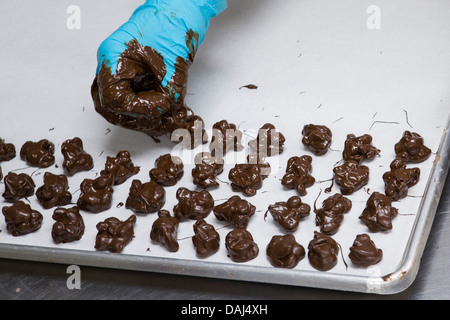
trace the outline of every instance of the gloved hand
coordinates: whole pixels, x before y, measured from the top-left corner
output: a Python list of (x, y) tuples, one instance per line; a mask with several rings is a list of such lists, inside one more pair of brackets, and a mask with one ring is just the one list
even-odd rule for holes
[(217, 15), (225, 9), (227, 5), (226, 0), (147, 0), (144, 4), (137, 8), (129, 20), (104, 41), (98, 49), (98, 66), (91, 92), (96, 110), (110, 122), (131, 129), (145, 132), (151, 135), (156, 127), (161, 123), (161, 115), (165, 113), (175, 104), (182, 104), (186, 93), (187, 73), (197, 51), (203, 41), (209, 26), (211, 18)]

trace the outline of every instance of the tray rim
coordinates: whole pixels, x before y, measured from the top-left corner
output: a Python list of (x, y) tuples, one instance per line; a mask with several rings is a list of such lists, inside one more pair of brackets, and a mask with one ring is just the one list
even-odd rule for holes
[(450, 166), (450, 115), (449, 115), (431, 171), (411, 234), (400, 264), (395, 272), (387, 275), (368, 276), (339, 274), (329, 271), (325, 273), (307, 270), (271, 268), (234, 263), (212, 262), (207, 261), (137, 255), (119, 254), (107, 252), (60, 248), (52, 248), (37, 246), (0, 243), (0, 258), (30, 261), (106, 268), (180, 275), (264, 283), (325, 289), (385, 295), (394, 294), (404, 291), (413, 283), (418, 273), (420, 262), (431, 228)]

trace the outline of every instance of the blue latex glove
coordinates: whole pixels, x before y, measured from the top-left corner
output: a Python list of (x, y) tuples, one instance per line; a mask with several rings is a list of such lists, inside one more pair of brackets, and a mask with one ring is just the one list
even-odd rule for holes
[(129, 20), (104, 41), (99, 47), (97, 56), (98, 64), (96, 75), (92, 89), (92, 94), (96, 110), (111, 122), (132, 129), (143, 131), (148, 131), (157, 124), (160, 116), (169, 110), (172, 104), (182, 104), (186, 93), (187, 71), (193, 60), (196, 52), (203, 41), (209, 26), (211, 18), (217, 15), (225, 9), (227, 5), (226, 0), (147, 0), (144, 4), (137, 8)]

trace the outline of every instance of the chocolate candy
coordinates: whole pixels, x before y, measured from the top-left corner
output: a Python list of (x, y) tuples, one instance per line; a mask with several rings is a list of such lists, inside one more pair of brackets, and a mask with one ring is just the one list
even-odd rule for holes
[(350, 249), (349, 257), (354, 265), (358, 267), (363, 267), (365, 268), (378, 263), (382, 260), (383, 253), (381, 249), (376, 248), (375, 244), (371, 239), (369, 235), (365, 234), (361, 234), (356, 236), (353, 244)]
[(304, 247), (298, 243), (293, 234), (287, 235), (277, 235), (273, 236), (266, 249), (266, 253), (272, 265), (279, 268), (287, 268), (291, 269), (297, 266), (298, 263), (305, 257), (306, 253)]
[(35, 184), (33, 180), (29, 175), (24, 173), (18, 174), (14, 172), (9, 172), (4, 178), (5, 190), (3, 194), (4, 199), (9, 202), (14, 202), (22, 198), (26, 198), (34, 195), (35, 188)]
[(416, 163), (422, 162), (429, 158), (431, 154), (431, 150), (424, 145), (424, 140), (422, 136), (415, 132), (405, 131), (400, 141), (396, 143), (394, 148), (397, 158), (403, 159), (407, 162), (411, 162)]
[(16, 157), (16, 151), (15, 146), (11, 143), (5, 143), (5, 140), (0, 138), (0, 162), (5, 161), (7, 161), (11, 160)]
[(72, 199), (72, 194), (67, 190), (69, 189), (67, 176), (63, 175), (57, 175), (47, 171), (44, 175), (44, 184), (36, 190), (36, 195), (38, 200), (41, 204), (44, 209), (48, 209), (57, 206), (64, 206), (70, 203)]
[(229, 150), (239, 151), (243, 149), (243, 146), (241, 142), (242, 136), (242, 132), (236, 128), (236, 125), (225, 120), (214, 123), (212, 130), (212, 139), (209, 148), (212, 156), (216, 156), (223, 157), (227, 152)]
[(406, 197), (408, 193), (410, 187), (414, 186), (419, 181), (420, 177), (420, 168), (406, 168), (406, 161), (402, 159), (396, 159), (391, 162), (390, 167), (391, 171), (383, 173), (383, 178), (385, 186), (385, 194), (395, 201), (399, 200)]
[(113, 178), (111, 174), (107, 175), (102, 175), (94, 179), (85, 179), (81, 182), (80, 187), (80, 195), (77, 204), (80, 209), (94, 213), (102, 212), (110, 208), (112, 203), (113, 191)]
[(312, 266), (316, 269), (320, 271), (327, 271), (332, 269), (337, 263), (337, 257), (339, 252), (339, 248), (336, 241), (332, 238), (316, 231), (314, 233), (314, 238), (309, 242), (308, 249), (308, 258)]
[(259, 252), (259, 247), (254, 241), (252, 236), (250, 232), (245, 229), (234, 229), (227, 234), (225, 241), (225, 245), (228, 252), (228, 256), (235, 262), (246, 262), (256, 258)]
[(256, 194), (257, 190), (261, 188), (264, 176), (262, 174), (260, 165), (256, 164), (237, 164), (232, 168), (230, 169), (228, 177), (231, 182), (231, 186), (233, 191), (239, 191), (243, 192), (246, 196), (253, 196)]
[(185, 106), (179, 105), (172, 105), (170, 111), (161, 116), (161, 129), (163, 134), (171, 133), (171, 140), (175, 142), (180, 142), (185, 147), (192, 150), (201, 144), (205, 144), (208, 140), (203, 119), (197, 115), (194, 115), (191, 109)]
[(269, 211), (273, 218), (285, 231), (292, 232), (297, 230), (301, 218), (309, 216), (311, 207), (307, 204), (303, 203), (300, 197), (296, 196), (292, 196), (285, 202), (277, 202), (274, 204), (269, 206), (266, 215)]
[(155, 168), (151, 169), (149, 173), (151, 179), (163, 186), (173, 186), (183, 177), (184, 171), (184, 166), (180, 157), (169, 155), (168, 153), (157, 158), (155, 162)]
[(179, 221), (176, 217), (171, 217), (169, 211), (165, 210), (160, 210), (158, 213), (158, 218), (154, 222), (151, 229), (150, 236), (151, 240), (158, 242), (162, 244), (171, 252), (175, 252), (179, 250), (179, 245), (177, 239), (177, 233)]
[(268, 156), (268, 157), (279, 154), (283, 153), (283, 146), (285, 142), (285, 138), (284, 135), (277, 131), (274, 125), (270, 123), (266, 123), (259, 129), (258, 134), (256, 139), (249, 141), (249, 145), (251, 149), (257, 154), (263, 157)]
[(234, 227), (243, 229), (247, 228), (250, 219), (254, 214), (257, 208), (249, 202), (243, 199), (236, 195), (231, 197), (225, 202), (214, 207), (213, 210), (214, 214), (219, 221), (225, 221), (234, 225)]
[(55, 243), (68, 243), (80, 240), (84, 233), (85, 229), (85, 225), (82, 217), (77, 206), (73, 206), (72, 208), (59, 208), (55, 209), (52, 218), (56, 221), (53, 225), (51, 234), (53, 239)]
[(369, 177), (369, 169), (367, 166), (359, 165), (357, 161), (352, 160), (344, 161), (344, 164), (333, 168), (334, 179), (339, 186), (342, 194), (347, 195), (351, 194), (360, 189), (368, 183)]
[(315, 182), (315, 178), (311, 176), (312, 166), (312, 157), (305, 155), (300, 157), (294, 156), (288, 160), (286, 168), (286, 172), (281, 181), (281, 184), (285, 187), (289, 189), (294, 189), (302, 196), (307, 194), (306, 188), (312, 186)]
[(392, 219), (398, 214), (398, 210), (392, 206), (391, 198), (381, 193), (377, 192), (373, 192), (367, 201), (366, 206), (359, 218), (365, 223), (371, 232), (374, 232), (390, 230), (392, 229)]
[(353, 134), (348, 134), (344, 146), (344, 150), (342, 154), (345, 161), (349, 160), (353, 160), (359, 163), (365, 159), (371, 160), (377, 156), (381, 151), (372, 145), (372, 136), (367, 134), (357, 137)]
[(165, 195), (166, 195), (164, 188), (152, 180), (146, 183), (142, 183), (141, 181), (136, 179), (137, 180), (133, 180), (129, 191), (129, 195), (126, 201), (126, 208), (130, 209), (136, 213), (153, 213), (159, 211), (164, 206), (166, 199)]
[(140, 172), (140, 167), (134, 166), (133, 162), (132, 162), (130, 153), (127, 151), (121, 151), (117, 153), (116, 157), (109, 157), (108, 155), (105, 165), (105, 169), (101, 171), (101, 175), (112, 174), (114, 181), (114, 185), (119, 185), (123, 183), (130, 177)]
[(134, 226), (136, 222), (136, 215), (131, 215), (127, 220), (121, 221), (114, 217), (107, 218), (103, 222), (99, 222), (96, 226), (98, 232), (96, 237), (95, 248), (100, 251), (109, 251), (113, 253), (118, 253), (122, 252), (125, 247), (134, 237)]
[(325, 154), (328, 150), (331, 144), (332, 140), (332, 133), (330, 129), (323, 125), (319, 125), (309, 124), (305, 125), (302, 131), (303, 138), (302, 139), (302, 143), (314, 153), (315, 155), (320, 156)]
[(206, 190), (200, 191), (192, 191), (184, 187), (182, 187), (177, 190), (176, 195), (178, 202), (173, 209), (175, 217), (182, 221), (188, 219), (197, 220), (206, 218), (213, 209), (214, 205), (214, 200), (210, 193)]
[(11, 206), (6, 206), (2, 208), (2, 212), (5, 218), (7, 229), (14, 236), (20, 236), (26, 234), (31, 233), (39, 229), (42, 225), (43, 217), (41, 213), (33, 209), (27, 204), (22, 201), (17, 201)]
[(61, 151), (64, 159), (63, 163), (63, 167), (67, 174), (71, 176), (79, 172), (83, 171), (87, 171), (93, 169), (94, 165), (92, 156), (86, 152), (83, 148), (83, 143), (81, 139), (77, 137), (66, 140), (62, 143), (61, 147)]
[(330, 235), (335, 234), (341, 226), (343, 219), (343, 215), (351, 210), (352, 206), (352, 201), (338, 193), (337, 193), (323, 201), (321, 209), (315, 209), (316, 217), (315, 221), (317, 226), (320, 226), (320, 231), (325, 234)]
[(204, 219), (199, 219), (194, 223), (193, 228), (195, 234), (192, 238), (192, 241), (197, 254), (202, 257), (205, 257), (217, 252), (220, 246), (220, 237), (218, 233), (212, 225), (207, 223)]
[(55, 162), (54, 151), (55, 149), (54, 144), (46, 139), (43, 139), (37, 142), (27, 141), (22, 147), (20, 151), (20, 156), (22, 160), (26, 161), (29, 165), (42, 168), (46, 168), (50, 166)]
[(195, 167), (192, 169), (193, 183), (199, 187), (204, 188), (209, 188), (218, 187), (219, 185), (215, 177), (223, 172), (223, 159), (213, 156), (207, 152), (203, 152), (196, 155), (194, 160), (195, 162)]

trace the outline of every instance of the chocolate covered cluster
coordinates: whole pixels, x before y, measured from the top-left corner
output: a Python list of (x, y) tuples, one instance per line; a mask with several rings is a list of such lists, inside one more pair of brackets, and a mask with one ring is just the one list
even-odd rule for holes
[(337, 242), (332, 238), (324, 234), (314, 231), (314, 238), (309, 242), (308, 247), (308, 258), (311, 265), (316, 269), (320, 271), (326, 271), (330, 270), (337, 264), (337, 260), (339, 249)]
[(114, 179), (112, 175), (108, 174), (109, 175), (102, 175), (94, 179), (85, 179), (81, 182), (80, 187), (80, 195), (77, 202), (78, 207), (82, 210), (88, 211), (94, 213), (98, 213), (106, 210), (110, 208), (112, 204)]
[(384, 173), (382, 177), (385, 185), (385, 194), (395, 201), (405, 198), (408, 194), (409, 188), (417, 184), (420, 178), (420, 168), (406, 168), (406, 161), (403, 159), (396, 159), (391, 162), (390, 167), (390, 171)]
[(263, 180), (266, 176), (263, 175), (261, 171), (261, 166), (257, 164), (237, 164), (232, 168), (230, 169), (228, 177), (231, 182), (231, 186), (233, 191), (239, 191), (243, 192), (246, 196), (252, 196), (256, 195), (257, 190), (262, 187)]
[(163, 186), (173, 186), (183, 177), (184, 173), (184, 166), (182, 162), (181, 158), (168, 154), (164, 154), (156, 159), (155, 164), (155, 168), (151, 169), (149, 173), (151, 179)]
[(173, 209), (175, 217), (182, 221), (188, 219), (197, 220), (206, 218), (213, 209), (214, 207), (214, 200), (210, 193), (206, 190), (198, 191), (192, 191), (184, 187), (182, 187), (177, 190), (176, 195), (178, 202)]
[(211, 188), (218, 187), (219, 183), (216, 181), (216, 177), (222, 173), (224, 165), (223, 159), (219, 158), (216, 156), (212, 156), (212, 154), (207, 152), (204, 152), (197, 154), (194, 160), (195, 162), (195, 166), (192, 170), (193, 183), (197, 186), (201, 188)]
[(275, 204), (269, 205), (268, 210), (266, 213), (270, 212), (273, 218), (285, 231), (292, 232), (297, 230), (299, 223), (302, 218), (307, 217), (310, 213), (311, 207), (307, 204), (302, 202), (301, 198), (297, 196), (291, 196), (285, 203), (284, 201), (276, 202)]
[(221, 157), (225, 155), (229, 150), (239, 151), (243, 149), (242, 141), (242, 132), (237, 129), (236, 125), (225, 120), (220, 121), (215, 123), (212, 127), (212, 138), (209, 147), (212, 156), (216, 156)]
[(331, 144), (332, 140), (332, 133), (330, 129), (324, 125), (320, 125), (308, 124), (303, 127), (302, 134), (303, 135), (302, 142), (304, 145), (306, 147), (317, 156), (324, 155), (328, 150)]
[(345, 161), (349, 160), (353, 160), (359, 163), (366, 159), (371, 160), (375, 158), (381, 151), (371, 144), (373, 139), (371, 135), (367, 134), (357, 137), (353, 134), (348, 134), (344, 146), (344, 150), (342, 154)]
[(312, 169), (312, 156), (304, 155), (299, 157), (297, 156), (292, 157), (288, 160), (286, 168), (286, 172), (281, 181), (281, 184), (285, 187), (289, 189), (295, 189), (299, 195), (303, 196), (307, 194), (306, 188), (311, 187), (315, 182), (315, 178), (311, 175)]
[(11, 160), (16, 157), (16, 150), (14, 144), (10, 143), (6, 143), (4, 139), (0, 138), (0, 162), (7, 161)]
[(36, 185), (33, 180), (28, 174), (24, 173), (17, 174), (11, 171), (4, 178), (5, 190), (3, 194), (4, 199), (9, 202), (14, 202), (18, 200), (23, 198), (27, 198), (34, 195)]
[(20, 155), (21, 159), (27, 162), (31, 166), (43, 168), (47, 168), (54, 164), (55, 160), (54, 151), (55, 153), (55, 147), (53, 143), (46, 139), (41, 140), (36, 142), (30, 141), (25, 142), (22, 147), (20, 151)]
[(369, 198), (366, 203), (366, 207), (363, 211), (359, 218), (360, 220), (364, 222), (371, 232), (374, 232), (390, 230), (392, 229), (392, 220), (398, 213), (398, 209), (392, 207), (392, 202), (390, 197), (383, 194), (379, 192), (373, 192)]
[(232, 230), (226, 235), (225, 244), (228, 254), (231, 260), (235, 262), (246, 262), (256, 258), (259, 252), (259, 248), (257, 244), (254, 240), (252, 235), (249, 231), (245, 229), (241, 229), (237, 228)]
[(209, 224), (203, 219), (199, 219), (193, 224), (194, 235), (192, 238), (193, 245), (197, 254), (202, 257), (205, 257), (217, 252), (220, 246), (220, 235), (215, 229), (213, 225)]
[(84, 234), (85, 228), (84, 220), (81, 215), (77, 206), (74, 206), (70, 208), (58, 208), (54, 210), (52, 217), (55, 222), (52, 227), (51, 235), (55, 243), (67, 243), (77, 241), (81, 239)]
[(349, 195), (360, 189), (369, 182), (369, 167), (361, 165), (355, 160), (347, 160), (341, 165), (333, 168), (334, 178), (336, 182), (340, 187), (341, 193), (345, 195)]
[(67, 190), (69, 189), (68, 180), (66, 176), (62, 174), (60, 175), (54, 174), (50, 172), (45, 172), (44, 177), (44, 184), (36, 190), (36, 195), (38, 200), (44, 209), (48, 209), (57, 206), (64, 206), (70, 203), (72, 199), (72, 194)]
[(298, 263), (305, 257), (306, 253), (304, 247), (296, 241), (294, 235), (289, 234), (287, 235), (277, 235), (273, 236), (266, 249), (266, 253), (269, 260), (273, 266), (280, 268), (287, 268), (291, 269), (297, 266)]
[(87, 171), (93, 169), (94, 165), (92, 156), (85, 151), (83, 147), (83, 143), (80, 137), (74, 137), (76, 138), (66, 140), (62, 143), (61, 147), (61, 151), (64, 159), (63, 162), (63, 167), (67, 174), (71, 176), (79, 172), (83, 171)]
[(123, 183), (130, 177), (140, 172), (140, 167), (134, 165), (131, 159), (131, 155), (129, 151), (124, 150), (117, 153), (115, 157), (108, 156), (105, 165), (105, 169), (101, 171), (101, 175), (106, 175), (111, 174), (113, 178), (114, 185), (119, 185)]
[(332, 196), (324, 200), (320, 209), (315, 209), (316, 216), (315, 221), (317, 226), (319, 226), (321, 232), (328, 235), (332, 235), (336, 233), (339, 229), (341, 225), (344, 218), (344, 214), (350, 211), (352, 207), (352, 201), (341, 194), (337, 193)]
[(179, 250), (179, 244), (177, 238), (177, 234), (179, 223), (179, 219), (171, 216), (169, 211), (165, 210), (160, 210), (158, 213), (158, 217), (152, 225), (150, 235), (151, 240), (160, 243), (166, 247), (169, 252), (175, 252)]
[(143, 183), (140, 180), (136, 179), (132, 181), (128, 196), (125, 204), (127, 209), (130, 209), (136, 213), (152, 213), (157, 212), (162, 209), (166, 201), (166, 193), (164, 188), (153, 180), (149, 182)]
[(249, 146), (252, 151), (257, 154), (260, 158), (269, 157), (283, 153), (283, 147), (286, 139), (282, 133), (278, 132), (275, 126), (270, 123), (266, 123), (258, 130), (258, 134), (256, 139), (249, 141)]
[(369, 235), (365, 234), (360, 234), (356, 236), (356, 237), (351, 247), (349, 248), (350, 252), (348, 256), (352, 262), (356, 266), (365, 268), (374, 265), (378, 263), (382, 260), (383, 255), (383, 251), (377, 248), (375, 244), (371, 239)]
[(30, 205), (27, 204), (22, 201), (16, 201), (10, 206), (5, 206), (1, 209), (4, 216), (7, 229), (13, 236), (19, 236), (27, 234), (36, 231), (40, 228), (42, 224), (43, 218), (42, 214), (36, 210), (32, 209)]
[(232, 223), (235, 228), (247, 228), (249, 222), (251, 217), (255, 214), (256, 208), (255, 206), (246, 200), (236, 195), (231, 197), (225, 202), (221, 204), (215, 206), (213, 209), (214, 214), (219, 221), (225, 221), (229, 223)]
[(422, 136), (415, 132), (405, 131), (400, 141), (396, 143), (394, 148), (396, 157), (404, 160), (407, 162), (419, 163), (424, 161), (428, 159), (431, 155), (431, 151), (428, 147), (424, 145), (424, 140)]
[(96, 237), (95, 248), (100, 251), (108, 251), (114, 253), (118, 253), (122, 252), (126, 245), (133, 239), (134, 235), (134, 226), (136, 222), (136, 215), (131, 215), (126, 221), (122, 221), (114, 217), (108, 218), (101, 222), (96, 225), (98, 232)]

